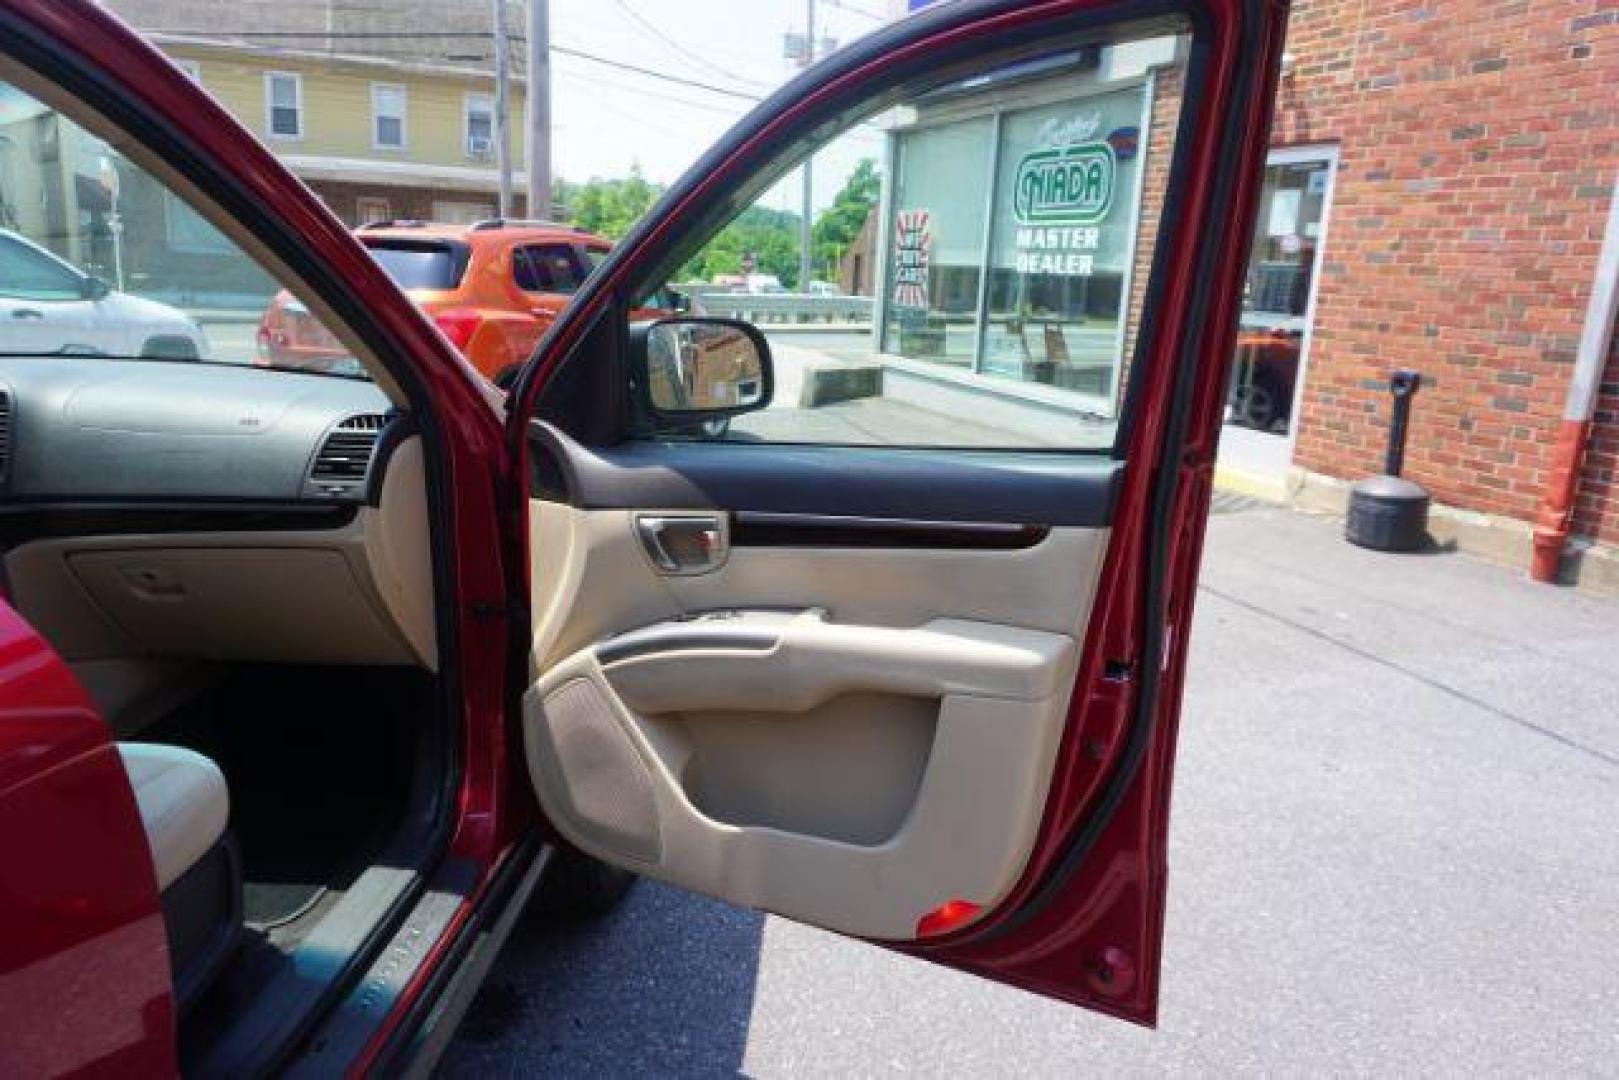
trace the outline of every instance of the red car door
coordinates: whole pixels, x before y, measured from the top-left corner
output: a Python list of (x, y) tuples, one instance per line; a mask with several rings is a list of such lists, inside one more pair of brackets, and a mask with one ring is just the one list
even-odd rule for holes
[[(1184, 657), (1243, 262), (1239, 244), (1252, 224), (1286, 8), (1256, 0), (957, 0), (884, 29), (811, 70), (742, 122), (624, 240), (554, 324), (512, 392), (503, 446), (484, 388), (335, 219), (212, 102), (92, 4), (14, 0), (0, 8), (9, 77), (99, 115), (152, 164), (193, 185), (375, 356), (415, 405), (428, 443), (440, 541), (436, 601), (446, 606), (445, 670), (457, 686), (463, 763), (447, 847), (475, 879), (445, 893), (462, 897), (378, 1030), (386, 1039), (445, 972), (436, 970), (529, 823), (521, 780), (565, 838), (609, 863), (1144, 1023), (1156, 1017), (1170, 780)], [(672, 352), (706, 383), (693, 387), (702, 415), (663, 415), (649, 389), (652, 331), (630, 327), (638, 300), (653, 295), (749, 201), (772, 188), (811, 145), (853, 125), (900, 135), (922, 115), (960, 117), (963, 97), (988, 87), (1001, 103), (974, 132), (1033, 130), (1052, 145), (996, 153), (970, 174), (935, 168), (937, 203), (913, 206), (899, 182), (888, 198), (881, 348), (936, 355), (942, 368), (882, 355), (881, 378), (943, 386), (1017, 367), (1026, 405), (1115, 388), (1095, 440), (964, 447), (949, 433), (864, 445), (786, 426), (832, 415), (771, 410), (771, 346), (748, 327), (671, 326)], [(143, 961), (162, 940), (134, 807), (82, 705), (59, 688), (43, 704), (73, 719), (55, 752), (89, 770), (87, 806), (106, 809), (119, 860), (84, 868), (90, 839), (60, 871), (101, 875), (63, 892), (70, 905), (112, 905), (36, 956), (51, 965), (77, 940), (108, 949), (126, 926)], [(1027, 81), (1058, 69), (1124, 93), (1139, 121), (1175, 94), (1170, 124), (1142, 130), (1098, 99), (1054, 118), (1019, 111)], [(173, 1029), (161, 961), (122, 985), (96, 967), (88, 1009), (144, 1032)], [(991, 219), (945, 230), (954, 195), (1003, 192), (1014, 229), (1001, 266)], [(4, 749), (7, 844), (38, 762), (24, 725)], [(1112, 210), (1156, 239), (1113, 251), (1102, 231)], [(30, 717), (28, 644), (0, 703)], [(7, 993), (36, 954), (17, 951), (0, 968)], [(955, 262), (955, 236), (982, 239), (975, 269)], [(996, 382), (969, 382), (984, 409), (1004, 403)], [(41, 841), (91, 826), (42, 817)], [(1069, 362), (1105, 338), (1106, 363)], [(971, 371), (946, 370), (972, 340)], [(1097, 317), (1113, 301), (1128, 318)]]
[(4, 897), (5, 930), (0, 935), (0, 1010), (6, 1036), (0, 1042), (0, 1071), (8, 1075), (55, 1075), (89, 1071), (157, 1076), (175, 1071), (168, 950), (155, 873), (131, 785), (107, 728), (64, 662), (4, 601), (0, 601), (0, 897)]
[[(507, 426), (510, 452), (536, 480), (520, 513), (530, 521), (534, 642), (522, 724), (530, 777), (549, 820), (577, 847), (621, 867), (1147, 1024), (1156, 1018), (1166, 877), (1165, 841), (1183, 667), (1244, 255), (1262, 163), (1286, 6), (1225, 0), (1187, 4), (990, 0), (941, 4), (850, 46), (780, 91), (709, 152), (620, 245), (560, 319), (517, 382)], [(725, 239), (721, 228), (834, 134), (869, 124), (888, 134), (884, 286), (878, 290), (874, 383), (854, 412), (823, 409), (819, 360), (774, 372), (807, 385), (772, 404), (770, 351), (785, 365), (801, 344), (699, 319), (638, 330), (633, 305)], [(1027, 101), (1054, 71), (1073, 98), (1032, 109)], [(949, 168), (940, 146), (986, 146), (971, 169)], [(1045, 407), (1070, 407), (1069, 419), (1027, 435)], [(1097, 401), (1090, 418), (1068, 403)]]

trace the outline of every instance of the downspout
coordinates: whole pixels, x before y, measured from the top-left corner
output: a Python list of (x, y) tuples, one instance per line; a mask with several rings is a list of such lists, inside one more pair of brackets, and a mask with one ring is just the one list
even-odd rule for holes
[(1557, 581), (1573, 515), (1580, 474), (1605, 365), (1614, 336), (1616, 314), (1619, 310), (1619, 181), (1614, 183), (1605, 233), (1576, 358), (1552, 466), (1533, 533), (1533, 552), (1530, 574), (1535, 581), (1550, 583)]

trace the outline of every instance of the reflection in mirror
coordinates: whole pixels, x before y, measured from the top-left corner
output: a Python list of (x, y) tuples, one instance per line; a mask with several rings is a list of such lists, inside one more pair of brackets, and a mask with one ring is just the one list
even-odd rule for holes
[(647, 332), (648, 388), (653, 409), (662, 414), (747, 410), (765, 404), (765, 360), (756, 341), (741, 325), (721, 320), (673, 319), (654, 324)]

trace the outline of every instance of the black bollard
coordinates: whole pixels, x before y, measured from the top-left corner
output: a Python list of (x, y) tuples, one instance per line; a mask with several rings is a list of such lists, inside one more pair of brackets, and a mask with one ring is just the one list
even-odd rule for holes
[(1421, 373), (1409, 370), (1398, 370), (1391, 375), (1390, 386), (1393, 402), (1389, 435), (1385, 458), (1385, 474), (1392, 477), (1400, 477), (1402, 472), (1412, 399), (1421, 385)]
[(1421, 384), (1421, 374), (1415, 371), (1397, 370), (1390, 377), (1390, 391), (1393, 398), (1384, 475), (1361, 480), (1352, 487), (1345, 530), (1346, 539), (1359, 546), (1381, 551), (1406, 552), (1421, 550), (1427, 543), (1427, 522), (1430, 497), (1423, 487), (1401, 478), (1412, 401)]

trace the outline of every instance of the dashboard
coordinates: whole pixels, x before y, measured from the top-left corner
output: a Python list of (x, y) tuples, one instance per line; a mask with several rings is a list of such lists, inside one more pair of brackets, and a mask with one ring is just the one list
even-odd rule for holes
[(411, 419), (370, 382), (329, 376), (205, 363), (60, 357), (0, 357), (0, 583), (16, 608), (67, 660), (116, 730), (135, 730), (226, 662), (437, 667), (436, 612), (424, 448)]
[(383, 392), (368, 381), (243, 366), (53, 356), (49, 357), (0, 357), (0, 494), (8, 503), (73, 500), (221, 500), (357, 502), (366, 500), (371, 460), (381, 434), (397, 417)]

